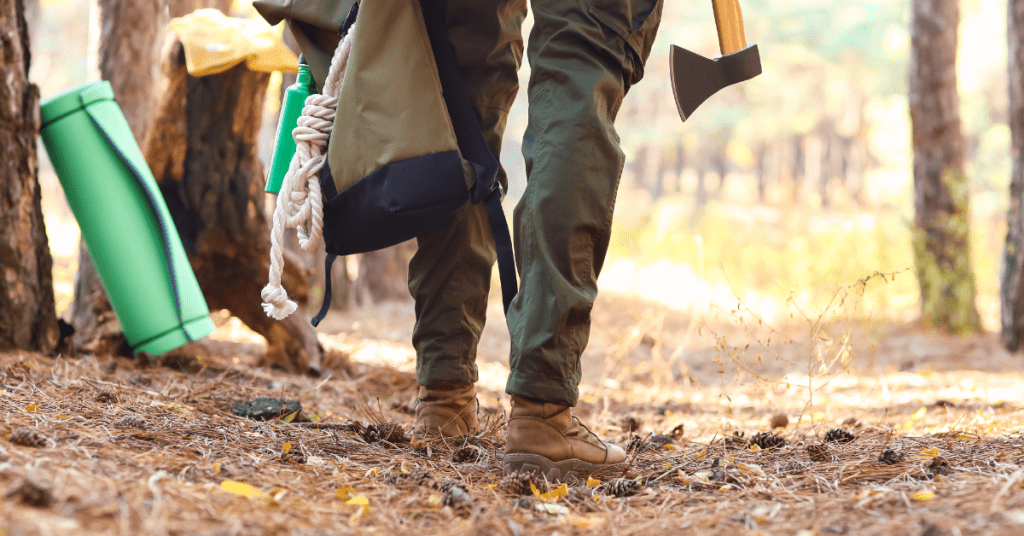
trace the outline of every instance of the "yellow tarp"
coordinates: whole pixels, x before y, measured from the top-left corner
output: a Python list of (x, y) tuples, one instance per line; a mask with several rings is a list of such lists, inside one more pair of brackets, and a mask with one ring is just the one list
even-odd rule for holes
[(260, 18), (244, 19), (227, 17), (217, 9), (200, 9), (188, 15), (170, 20), (168, 31), (176, 34), (183, 43), (188, 73), (197, 77), (220, 73), (244, 61), (250, 70), (264, 72), (279, 71), (297, 73), (298, 58), (283, 42), (272, 27)]

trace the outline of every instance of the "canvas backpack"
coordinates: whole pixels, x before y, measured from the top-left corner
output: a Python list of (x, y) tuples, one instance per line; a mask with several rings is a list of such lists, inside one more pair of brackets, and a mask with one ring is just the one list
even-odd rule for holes
[[(255, 0), (253, 6), (271, 25), (286, 20), (311, 68), (320, 95), (310, 96), (296, 131), (297, 150), (275, 209), (270, 283), (263, 289), (264, 307), (269, 315), (280, 319), (296, 310), (280, 285), (280, 272), (283, 224), (297, 228), (303, 250), (315, 248), (321, 232), (327, 253), (325, 296), (321, 312), (311, 321), (315, 327), (324, 316), (330, 305), (330, 268), (336, 257), (381, 249), (406, 241), (435, 226), (468, 201), (484, 204), (494, 237), (505, 312), (518, 289), (510, 233), (500, 204), (504, 193), (496, 177), (499, 163), (485, 142), (469, 97), (459, 78), (454, 52), (445, 27), (444, 0), (375, 0), (359, 3), (348, 0)], [(288, 186), (289, 175), (307, 173)], [(322, 205), (322, 222), (317, 220), (318, 204)], [(275, 259), (279, 264), (275, 281)]]

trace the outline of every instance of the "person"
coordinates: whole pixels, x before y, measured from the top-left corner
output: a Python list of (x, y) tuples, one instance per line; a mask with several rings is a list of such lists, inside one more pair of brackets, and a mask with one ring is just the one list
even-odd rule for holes
[[(514, 248), (521, 286), (506, 315), (511, 338), (510, 371), (506, 391), (512, 398), (503, 471), (537, 471), (554, 480), (595, 471), (626, 460), (624, 450), (597, 437), (572, 414), (581, 377), (580, 357), (589, 338), (590, 315), (597, 293), (597, 281), (609, 243), (614, 202), (624, 160), (613, 122), (627, 90), (640, 80), (660, 22), (663, 0), (534, 0), (532, 4), (534, 23), (526, 50), (531, 69), (528, 87), (528, 124), (523, 143), (528, 185), (514, 212)], [(409, 289), (415, 301), (416, 322), (412, 339), (417, 355), (418, 404), (414, 431), (419, 434), (468, 435), (478, 434), (475, 351), (483, 327), (495, 250), (484, 207), (468, 203), (440, 225), (418, 236), (418, 249), (409, 264)], [(447, 21), (462, 80), (471, 96), (487, 144), (498, 156), (509, 110), (519, 88), (518, 73), (524, 49), (521, 28), (527, 12), (526, 0), (447, 0)], [(502, 169), (497, 177), (507, 192), (507, 177)]]

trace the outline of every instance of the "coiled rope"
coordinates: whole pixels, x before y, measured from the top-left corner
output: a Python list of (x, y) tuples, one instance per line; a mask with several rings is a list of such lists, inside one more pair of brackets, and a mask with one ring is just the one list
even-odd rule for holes
[(357, 25), (353, 25), (336, 48), (322, 93), (308, 96), (293, 133), (296, 149), (278, 195), (272, 222), (269, 281), (261, 292), (262, 306), (269, 317), (282, 320), (297, 310), (297, 303), (289, 299), (281, 281), (284, 264), (283, 255), (285, 227), (296, 228), (300, 246), (304, 251), (312, 251), (318, 246), (322, 237), (323, 217), (323, 203), (318, 174), (325, 161), (325, 148), (335, 120), (338, 98)]

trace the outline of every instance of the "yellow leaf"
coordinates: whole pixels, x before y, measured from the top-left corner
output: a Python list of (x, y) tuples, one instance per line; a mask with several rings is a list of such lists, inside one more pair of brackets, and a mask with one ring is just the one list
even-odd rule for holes
[(235, 481), (222, 481), (221, 487), (224, 491), (250, 498), (257, 495), (262, 494), (261, 490), (249, 484)]
[(924, 490), (914, 493), (913, 500), (918, 501), (926, 501), (930, 500), (934, 498), (934, 491), (928, 490)]
[(666, 450), (674, 451), (678, 451), (680, 449), (675, 445), (670, 443), (666, 443), (663, 448)]
[(0, 390), (0, 396), (2, 396), (6, 395), (6, 390)]
[(290, 442), (286, 442), (282, 445), (282, 449), (283, 453), (287, 454), (291, 449), (291, 444)]
[(541, 494), (538, 488), (531, 482), (530, 486), (533, 494), (536, 497), (540, 498)]
[(599, 486), (602, 482), (600, 480), (589, 477), (588, 478), (586, 485), (588, 487), (595, 487)]
[(295, 411), (284, 417), (282, 420), (285, 423), (291, 423), (296, 417), (299, 411)]
[(365, 514), (370, 512), (369, 505), (369, 499), (362, 495), (353, 497), (345, 502), (345, 504), (356, 505), (362, 506), (362, 513)]
[(38, 412), (39, 408), (38, 405), (34, 404), (30, 404), (24, 409), (28, 412)]
[(345, 501), (355, 496), (355, 490), (350, 487), (339, 487), (336, 491), (337, 498), (340, 500)]
[(924, 450), (920, 453), (927, 456), (935, 456), (939, 455), (939, 449), (936, 447), (932, 447), (934, 448)]
[(559, 498), (567, 496), (568, 492), (568, 488), (566, 483), (562, 483), (559, 487), (553, 490), (538, 496), (541, 500), (556, 500)]
[(500, 483), (493, 483), (484, 487), (485, 490), (488, 490), (496, 488), (499, 484)]
[(927, 407), (922, 407), (914, 413), (905, 423), (903, 427), (904, 429), (909, 431), (911, 429), (915, 422), (923, 418), (927, 411)]
[(436, 509), (439, 509), (442, 502), (442, 496), (435, 494), (431, 494), (428, 498), (427, 502)]
[(215, 462), (213, 466), (213, 469), (215, 473), (219, 473), (221, 469), (221, 467), (219, 462)]

